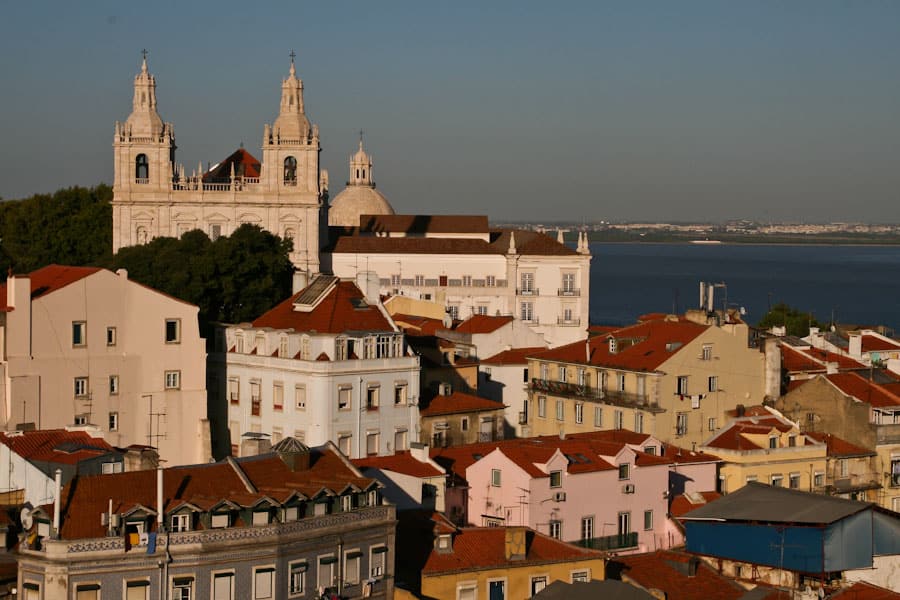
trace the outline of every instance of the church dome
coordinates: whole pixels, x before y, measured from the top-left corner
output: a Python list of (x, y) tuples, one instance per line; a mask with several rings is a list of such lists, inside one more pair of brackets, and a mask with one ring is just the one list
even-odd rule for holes
[(357, 185), (350, 185), (338, 194), (331, 203), (329, 210), (328, 222), (329, 226), (339, 226), (358, 227), (360, 223), (360, 216), (365, 214), (376, 215), (391, 215), (396, 214), (385, 196), (373, 187)]
[(373, 159), (364, 151), (362, 139), (360, 139), (358, 151), (350, 157), (350, 175), (347, 187), (334, 198), (329, 209), (328, 224), (334, 226), (357, 227), (360, 223), (360, 215), (391, 215), (396, 214), (385, 196), (376, 190), (373, 175)]

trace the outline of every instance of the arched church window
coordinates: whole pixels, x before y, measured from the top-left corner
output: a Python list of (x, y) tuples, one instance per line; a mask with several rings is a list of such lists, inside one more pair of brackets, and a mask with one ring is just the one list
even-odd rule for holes
[(365, 170), (364, 168), (362, 171), (362, 178), (365, 178), (366, 177)]
[(358, 178), (360, 177), (360, 173), (359, 169), (356, 169), (356, 177)]
[(149, 162), (146, 154), (141, 153), (135, 159), (135, 175), (137, 183), (149, 183)]
[(285, 183), (295, 183), (297, 178), (297, 163), (296, 159), (292, 156), (288, 156), (284, 161), (284, 179)]

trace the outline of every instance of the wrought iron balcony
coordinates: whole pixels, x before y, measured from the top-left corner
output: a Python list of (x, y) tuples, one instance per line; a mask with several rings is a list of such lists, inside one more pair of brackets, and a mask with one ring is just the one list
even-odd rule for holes
[(580, 318), (571, 318), (567, 319), (563, 317), (557, 317), (557, 325), (576, 326), (580, 326)]
[(516, 291), (517, 295), (524, 296), (536, 296), (540, 295), (540, 290), (537, 288), (521, 288)]
[(605, 551), (636, 548), (638, 545), (638, 532), (631, 532), (624, 534), (620, 534), (580, 540), (576, 544), (585, 548)]
[(582, 399), (586, 401), (599, 402), (640, 409), (654, 413), (665, 411), (657, 403), (651, 403), (648, 397), (627, 392), (604, 390), (600, 388), (565, 382), (554, 381), (545, 379), (533, 378), (529, 387), (532, 392), (567, 398)]
[(580, 289), (576, 288), (558, 288), (558, 296), (567, 296), (576, 297), (580, 296)]

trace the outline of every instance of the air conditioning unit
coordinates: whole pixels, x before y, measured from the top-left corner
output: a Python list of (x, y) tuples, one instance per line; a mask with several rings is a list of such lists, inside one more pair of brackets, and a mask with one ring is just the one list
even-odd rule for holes
[(632, 494), (635, 492), (635, 488), (634, 484), (625, 484), (624, 486), (623, 484), (622, 492), (625, 494)]
[(566, 500), (566, 492), (562, 491), (557, 491), (559, 492), (555, 492), (553, 496), (553, 500), (557, 502), (562, 502)]

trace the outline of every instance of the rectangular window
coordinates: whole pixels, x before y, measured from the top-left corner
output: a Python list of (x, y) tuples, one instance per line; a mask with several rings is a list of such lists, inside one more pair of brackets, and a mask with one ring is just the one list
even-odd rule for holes
[(274, 597), (274, 576), (275, 572), (274, 568), (268, 567), (264, 568), (259, 568), (254, 570), (254, 600), (267, 600)]
[(228, 386), (229, 400), (231, 404), (240, 404), (240, 386), (239, 379), (235, 378), (230, 378), (228, 382)]
[(533, 302), (522, 302), (520, 305), (520, 317), (522, 321), (530, 322), (533, 321)]
[(714, 392), (718, 391), (718, 376), (708, 376), (708, 392)]
[(681, 413), (677, 413), (676, 420), (676, 436), (683, 436), (687, 434), (688, 430), (688, 413), (684, 412), (679, 412)]
[(180, 379), (181, 371), (177, 370), (172, 371), (165, 371), (165, 389), (180, 389)]
[(713, 433), (716, 429), (716, 418), (711, 416), (708, 420), (708, 431)]
[(86, 321), (76, 321), (72, 323), (72, 345), (75, 347), (81, 347), (86, 346), (87, 341), (86, 338)]
[(521, 274), (521, 294), (530, 294), (534, 293), (534, 274), (526, 272)]
[(83, 413), (81, 414), (75, 415), (74, 422), (75, 426), (84, 425), (88, 425), (88, 414)]
[(273, 384), (273, 409), (276, 411), (283, 411), (283, 402), (284, 392), (283, 383), (277, 382)]
[(318, 566), (317, 583), (320, 586), (329, 587), (335, 584), (335, 566), (338, 560), (332, 556), (327, 557), (320, 557)]
[(712, 360), (712, 345), (706, 344), (702, 346), (702, 350), (701, 359), (705, 361), (709, 361)]
[(108, 419), (109, 431), (117, 431), (119, 426), (119, 417), (118, 412), (109, 412)]
[(286, 336), (282, 336), (279, 341), (279, 347), (278, 356), (282, 358), (289, 357), (289, 341)]
[(295, 408), (302, 411), (306, 409), (306, 388), (305, 384), (295, 384)]
[(408, 386), (405, 384), (396, 384), (394, 390), (394, 405), (405, 405), (407, 402), (407, 392)]
[(501, 469), (492, 469), (491, 474), (491, 485), (494, 487), (499, 487), (501, 484)]
[(555, 470), (556, 471), (551, 471), (549, 475), (550, 485), (551, 488), (557, 488), (561, 487), (561, 471)]
[(399, 430), (395, 431), (394, 438), (394, 451), (397, 452), (406, 450), (408, 445), (407, 439), (408, 437), (407, 430)]
[(306, 573), (309, 565), (304, 561), (300, 562), (289, 563), (289, 595), (301, 595), (305, 593), (306, 587)]
[(119, 462), (106, 462), (101, 465), (101, 474), (119, 473), (123, 472), (123, 463)]
[(455, 320), (459, 319), (459, 304), (449, 304), (447, 310), (449, 315), (451, 319)]
[(575, 405), (575, 423), (579, 424), (583, 423), (583, 410), (584, 406), (583, 403), (577, 402)]
[(825, 483), (825, 474), (822, 472), (815, 472), (814, 477), (814, 487), (820, 488), (824, 487)]
[(565, 294), (569, 294), (575, 291), (575, 273), (563, 273), (562, 278), (562, 289), (561, 291)]
[(557, 539), (561, 539), (561, 521), (557, 520), (550, 520), (548, 527), (548, 534), (549, 536)]
[(367, 433), (366, 438), (366, 453), (369, 455), (377, 455), (379, 452), (379, 433)]
[(229, 526), (230, 522), (229, 513), (214, 513), (211, 517), (211, 528), (225, 528)]
[(460, 423), (460, 427), (461, 431), (468, 431), (469, 429), (469, 418), (467, 417), (461, 417)]
[(165, 343), (180, 343), (181, 339), (180, 335), (181, 331), (181, 319), (165, 319)]
[(193, 600), (193, 587), (194, 580), (190, 577), (173, 577), (172, 600)]
[(770, 482), (773, 487), (783, 487), (783, 475), (779, 474), (773, 474), (771, 477)]
[(688, 395), (688, 376), (679, 376), (677, 379), (677, 383), (676, 394), (681, 395)]
[(529, 371), (527, 367), (523, 369), (523, 383), (528, 383), (529, 381)]
[(360, 561), (362, 553), (358, 551), (352, 551), (345, 554), (344, 580), (345, 584), (354, 585), (360, 583)]
[(643, 425), (644, 417), (643, 413), (635, 411), (634, 416), (634, 431), (637, 433), (643, 433)]
[(845, 478), (849, 476), (849, 461), (846, 459), (841, 459), (838, 461), (840, 472), (840, 477)]
[(618, 480), (628, 480), (630, 476), (630, 463), (622, 463), (618, 465)]
[(350, 410), (351, 404), (352, 387), (348, 385), (340, 385), (338, 391), (338, 410)]
[(470, 275), (463, 275), (462, 278), (462, 286), (467, 287), (471, 287), (472, 285), (472, 276)]
[(84, 397), (88, 395), (88, 377), (76, 377), (74, 380), (74, 395), (77, 397)]
[(217, 573), (213, 575), (213, 591), (212, 600), (234, 600), (234, 573)]
[(770, 437), (768, 441), (768, 446), (770, 449), (774, 449), (778, 448), (778, 438), (776, 437)]
[(125, 600), (148, 600), (149, 588), (150, 585), (148, 580), (138, 580), (136, 581), (130, 581), (126, 582), (126, 589)]
[(119, 392), (119, 379), (118, 375), (109, 375), (109, 395), (117, 395)]
[(556, 400), (556, 418), (559, 422), (564, 420), (564, 400)]
[(190, 514), (176, 514), (171, 516), (171, 532), (184, 532), (190, 530)]
[(488, 287), (495, 287), (496, 285), (496, 277), (492, 275), (487, 275), (485, 278), (485, 285)]
[(571, 577), (572, 583), (586, 583), (590, 581), (589, 571), (583, 570), (572, 572)]
[(547, 576), (540, 576), (536, 577), (531, 577), (531, 596), (535, 596), (547, 587)]
[(99, 600), (101, 588), (99, 584), (78, 584), (76, 588), (75, 600)]
[(339, 435), (338, 440), (338, 445), (339, 449), (344, 455), (349, 456), (351, 454), (352, 436), (348, 434), (349, 435)]
[(546, 417), (546, 396), (538, 396), (538, 416), (542, 418)]
[(582, 517), (581, 522), (581, 540), (591, 540), (594, 536), (594, 519), (592, 515), (587, 517)]
[(603, 409), (599, 406), (594, 407), (594, 426), (597, 428), (602, 428), (603, 424)]
[(366, 396), (366, 406), (367, 410), (377, 410), (379, 407), (379, 396), (380, 388), (376, 385), (372, 385), (370, 384), (367, 389)]
[(796, 447), (797, 437), (797, 436), (793, 434), (789, 436), (788, 441), (788, 446), (791, 447)]
[(567, 367), (563, 365), (558, 365), (558, 376), (560, 382), (565, 383), (568, 381), (568, 374)]
[(653, 510), (644, 510), (644, 530), (653, 530)]
[(106, 342), (107, 346), (115, 346), (117, 339), (117, 332), (116, 327), (107, 327), (106, 334)]
[(541, 363), (540, 366), (540, 379), (545, 380), (549, 379), (549, 365), (546, 363)]
[(625, 374), (617, 374), (617, 390), (620, 392), (624, 392), (626, 388), (626, 378)]
[(624, 428), (624, 424), (623, 411), (619, 410), (614, 410), (614, 429), (618, 430)]
[(792, 489), (800, 489), (800, 473), (791, 473), (789, 476), (789, 487)]
[(385, 571), (387, 548), (383, 546), (372, 547), (370, 551), (370, 578), (380, 578), (385, 575)]

